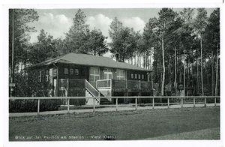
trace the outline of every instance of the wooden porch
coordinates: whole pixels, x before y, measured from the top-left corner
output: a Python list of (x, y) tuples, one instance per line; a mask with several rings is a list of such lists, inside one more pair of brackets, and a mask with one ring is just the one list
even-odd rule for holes
[(152, 82), (143, 81), (139, 80), (121, 80), (109, 79), (105, 79), (103, 80), (97, 80), (96, 83), (96, 88), (99, 89), (111, 89), (113, 93), (114, 92), (151, 92), (152, 90)]

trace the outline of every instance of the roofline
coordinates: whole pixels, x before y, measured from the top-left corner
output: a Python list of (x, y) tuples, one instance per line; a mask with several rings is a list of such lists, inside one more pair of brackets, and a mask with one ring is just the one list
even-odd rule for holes
[[(110, 68), (118, 69), (129, 70), (139, 71), (143, 71), (152, 72), (152, 70), (147, 70), (149, 69), (141, 68), (144, 70), (135, 69), (121, 68), (117, 67), (119, 68), (105, 66), (91, 65), (78, 64), (72, 63), (67, 63), (58, 62), (54, 63), (51, 64), (57, 64), (55, 63), (62, 64), (71, 64), (81, 66), (95, 67), (99, 67)], [(49, 65), (51, 65), (50, 63)]]
[[(146, 68), (139, 67), (137, 68), (141, 68), (142, 69), (137, 69), (123, 68), (119, 68), (118, 66), (118, 68), (106, 66), (93, 65), (79, 64), (73, 63), (69, 63), (57, 62), (64, 59), (59, 59), (67, 55), (69, 54), (64, 54), (66, 55), (57, 56), (59, 57), (52, 58), (36, 64), (30, 66), (25, 68), (25, 70), (27, 70), (37, 67), (42, 67), (52, 65), (57, 63), (66, 64), (72, 64), (81, 66), (96, 67), (114, 68), (115, 69), (131, 70), (136, 71), (143, 71), (152, 72), (152, 70), (144, 69)], [(123, 63), (128, 64), (136, 67), (138, 67), (137, 66), (124, 62), (120, 62)], [(113, 60), (114, 62), (118, 62), (119, 61), (115, 61), (113, 59), (109, 58), (109, 59)], [(49, 65), (43, 63), (47, 62), (45, 63), (50, 62), (50, 64), (47, 64)], [(99, 56), (105, 58), (107, 58), (108, 60), (108, 57)], [(73, 53), (76, 54), (78, 53)], [(84, 54), (87, 55), (89, 54)], [(89, 56), (91, 56), (90, 54)]]
[(24, 70), (27, 70), (32, 69), (36, 67), (45, 67), (56, 64), (68, 64), (81, 66), (96, 67), (110, 68), (119, 69), (126, 70), (139, 71), (152, 72), (152, 70), (147, 70), (149, 69), (142, 68), (142, 70), (140, 69), (136, 69), (122, 68), (118, 67), (118, 68), (106, 66), (91, 65), (78, 64), (72, 63), (64, 63), (60, 62), (56, 61), (58, 62), (53, 62), (47, 65), (42, 65), (44, 64), (40, 65), (42, 62), (37, 64), (33, 65), (30, 66), (25, 68)]

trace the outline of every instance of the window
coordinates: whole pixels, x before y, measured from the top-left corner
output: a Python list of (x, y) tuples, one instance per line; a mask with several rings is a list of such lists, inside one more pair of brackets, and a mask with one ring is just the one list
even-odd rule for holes
[(53, 85), (53, 68), (50, 68), (49, 71), (49, 80), (51, 85)]
[(57, 76), (57, 69), (53, 69), (53, 75), (54, 77)]
[(91, 67), (90, 70), (90, 74), (99, 74), (99, 68), (95, 67)]
[(100, 75), (99, 68), (95, 67), (91, 67), (90, 70), (90, 72), (89, 81), (94, 82), (95, 82), (95, 81), (100, 79)]
[(144, 81), (144, 75), (142, 73), (142, 78)]
[(104, 69), (103, 71), (104, 75), (103, 79), (112, 79), (113, 77), (113, 75), (111, 69)]
[(117, 79), (120, 80), (125, 80), (125, 71), (123, 70), (119, 70), (118, 68), (117, 73)]
[(135, 79), (137, 79), (137, 74), (135, 74)]
[(49, 76), (52, 77), (53, 75), (53, 69), (51, 67), (49, 70)]
[(141, 79), (141, 75), (139, 73), (138, 75), (138, 79)]
[(64, 68), (64, 74), (68, 74), (68, 68)]
[(74, 72), (75, 70), (75, 75), (79, 75), (79, 69), (75, 69)]
[(70, 69), (70, 75), (73, 75), (74, 71), (73, 69)]
[(132, 75), (131, 73), (131, 79), (135, 78), (134, 77), (133, 73)]
[(50, 71), (46, 70), (46, 81), (49, 81), (49, 72)]
[(39, 71), (39, 75), (38, 79), (39, 77), (39, 82), (43, 81), (42, 80), (42, 71)]

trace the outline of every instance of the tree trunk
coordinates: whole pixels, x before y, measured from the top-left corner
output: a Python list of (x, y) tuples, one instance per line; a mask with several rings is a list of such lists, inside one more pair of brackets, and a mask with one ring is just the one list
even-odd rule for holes
[(138, 52), (138, 67), (141, 67), (141, 63), (140, 54)]
[(196, 76), (197, 80), (195, 81), (197, 81), (196, 88), (197, 86), (196, 90), (197, 96), (199, 93), (199, 77), (198, 79), (199, 76), (198, 69), (199, 71), (198, 66), (198, 58), (197, 56), (196, 64), (197, 70), (197, 74), (196, 72), (197, 76), (196, 74), (197, 78)]
[[(182, 67), (179, 66), (179, 83), (183, 82), (182, 81), (182, 69), (181, 71)], [(178, 56), (178, 66), (181, 60), (181, 56)]]
[(139, 55), (137, 53), (137, 65), (135, 66), (139, 67)]
[(185, 87), (186, 89), (185, 82), (185, 59), (184, 61), (184, 78), (183, 76), (184, 80), (183, 78), (184, 85), (183, 83), (184, 89), (184, 97), (185, 95)]
[(164, 89), (165, 75), (165, 67), (164, 54), (164, 39), (162, 36), (162, 57), (163, 69), (162, 82), (161, 91), (161, 95), (164, 96)]
[(204, 95), (204, 91), (203, 78), (203, 65), (202, 52), (203, 48), (202, 47), (202, 35), (201, 38), (200, 42), (201, 48), (201, 84), (202, 94), (201, 92), (202, 96)]
[[(187, 63), (186, 62), (187, 68), (187, 83), (186, 81), (187, 88), (185, 89), (188, 89), (189, 85), (189, 61), (188, 60), (189, 60), (187, 56)], [(186, 94), (188, 97), (188, 90), (186, 90)]]
[(146, 69), (148, 69), (148, 51), (145, 57), (145, 63)]
[(175, 49), (175, 72), (174, 70), (175, 76), (174, 74), (175, 78), (174, 76), (174, 82), (175, 92), (177, 95), (177, 72), (176, 65), (177, 67), (176, 63), (177, 61), (176, 60), (177, 58), (176, 55), (177, 57), (176, 52), (176, 46)]
[(152, 65), (151, 61), (152, 63), (151, 58), (151, 52), (148, 57), (149, 58), (149, 62), (148, 69), (151, 70), (151, 63)]
[(137, 66), (137, 54), (135, 54), (135, 66)]
[(212, 51), (211, 67), (211, 72), (212, 76), (211, 74), (212, 81), (211, 86), (212, 90), (211, 88), (212, 92), (211, 91), (212, 95), (211, 93), (212, 97), (214, 94), (214, 56)]
[(218, 96), (218, 87), (217, 89), (218, 85), (218, 47), (217, 49), (216, 62), (216, 77), (215, 90), (215, 96)]
[(144, 54), (143, 57), (143, 67), (146, 68), (146, 60), (145, 62), (146, 58), (146, 54)]

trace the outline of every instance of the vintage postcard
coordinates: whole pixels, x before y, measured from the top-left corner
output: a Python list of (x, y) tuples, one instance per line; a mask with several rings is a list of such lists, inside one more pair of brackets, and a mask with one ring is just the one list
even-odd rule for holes
[(59, 142), (72, 141), (128, 141), (145, 140), (150, 142), (154, 140), (221, 140), (220, 94), (221, 86), (220, 66), (221, 32), (221, 7), (191, 7), (151, 7), (123, 8), (85, 7), (37, 8), (29, 7), (23, 8), (11, 7), (7, 8), (8, 18), (8, 97), (8, 135), (8, 143), (27, 142), (42, 142), (55, 141)]

